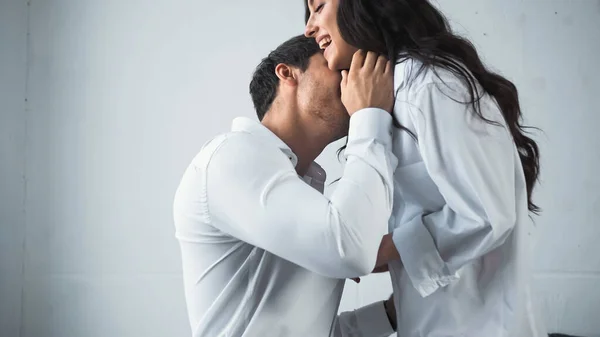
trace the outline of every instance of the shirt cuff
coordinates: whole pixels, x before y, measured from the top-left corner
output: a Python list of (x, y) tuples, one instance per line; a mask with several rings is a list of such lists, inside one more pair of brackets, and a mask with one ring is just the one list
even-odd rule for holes
[(382, 301), (373, 303), (355, 310), (355, 314), (357, 325), (363, 336), (384, 337), (388, 337), (395, 332), (390, 323), (385, 309), (384, 302)]
[(351, 116), (350, 121), (348, 137), (349, 141), (355, 139), (376, 139), (387, 147), (391, 146), (392, 138), (392, 115), (383, 109), (375, 108), (365, 108), (356, 112)]
[(419, 293), (423, 297), (427, 297), (441, 287), (444, 287), (459, 279), (458, 273), (451, 274), (446, 264), (441, 257), (439, 253), (432, 237), (422, 221), (422, 216), (420, 215), (410, 221), (399, 226), (393, 231), (393, 241), (399, 254), (403, 265), (410, 279), (413, 286)]

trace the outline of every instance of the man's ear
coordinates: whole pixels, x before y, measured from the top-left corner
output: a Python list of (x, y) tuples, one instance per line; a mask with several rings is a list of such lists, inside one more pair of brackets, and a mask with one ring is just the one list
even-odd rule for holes
[(297, 69), (286, 64), (282, 63), (281, 63), (276, 66), (275, 71), (276, 74), (279, 79), (282, 83), (284, 83), (295, 86), (298, 82), (298, 74), (299, 76)]

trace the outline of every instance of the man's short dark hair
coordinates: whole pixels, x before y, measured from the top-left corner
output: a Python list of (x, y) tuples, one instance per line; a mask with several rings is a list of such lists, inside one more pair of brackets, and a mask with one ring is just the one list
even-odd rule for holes
[(255, 70), (250, 84), (249, 89), (258, 118), (262, 120), (267, 111), (269, 110), (277, 94), (277, 90), (279, 85), (279, 79), (275, 73), (275, 69), (278, 64), (286, 64), (290, 66), (296, 67), (303, 71), (307, 69), (311, 57), (321, 50), (313, 38), (308, 38), (303, 35), (299, 35), (288, 40), (279, 46), (265, 58), (261, 62)]

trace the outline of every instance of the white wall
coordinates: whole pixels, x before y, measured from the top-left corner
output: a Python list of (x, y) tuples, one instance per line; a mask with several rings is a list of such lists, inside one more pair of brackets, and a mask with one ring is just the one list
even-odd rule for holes
[(543, 305), (549, 331), (556, 331), (585, 336), (600, 336), (599, 312), (600, 308), (600, 253), (600, 222), (597, 211), (600, 207), (600, 162), (599, 139), (597, 129), (600, 125), (600, 108), (595, 100), (600, 92), (600, 1), (486, 1), (466, 7), (467, 1), (447, 1), (453, 6), (444, 6), (470, 32), (490, 63), (514, 80), (519, 89), (524, 112), (528, 122), (543, 129), (544, 133), (539, 136), (542, 154), (542, 182), (536, 193), (536, 200), (543, 208), (543, 215), (536, 220), (540, 230), (536, 264), (536, 289)]
[[(10, 51), (1, 50), (2, 164), (0, 287), (1, 337), (189, 336), (183, 297), (180, 262), (171, 219), (172, 196), (184, 169), (204, 141), (228, 128), (233, 116), (254, 116), (247, 88), (252, 70), (266, 54), (284, 40), (303, 31), (303, 8), (300, 0), (223, 1), (143, 0), (33, 0), (29, 11), (31, 36), (28, 69), (24, 69), (27, 12), (22, 0), (5, 0), (0, 4), (1, 46), (10, 45)], [(540, 229), (536, 282), (550, 330), (600, 337), (600, 321), (594, 319), (600, 309), (600, 267), (599, 228), (595, 211), (600, 205), (600, 180), (594, 171), (600, 163), (595, 127), (600, 125), (599, 108), (591, 101), (600, 90), (600, 71), (595, 62), (600, 52), (600, 1), (480, 1), (439, 1), (458, 29), (469, 34), (489, 63), (516, 82), (528, 122), (545, 129), (541, 139), (543, 182), (535, 196), (545, 211), (537, 221)], [(359, 286), (349, 284), (341, 308), (348, 309), (386, 297), (391, 288), (385, 275), (368, 276)], [(333, 181), (341, 173), (332, 145), (321, 158)], [(27, 71), (28, 113), (23, 102)], [(27, 180), (26, 189), (22, 177), (25, 169)], [(19, 275), (24, 262), (24, 279)], [(21, 212), (24, 198), (27, 212)]]
[(23, 286), (23, 266), (25, 230), (25, 214), (24, 210), (25, 190), (25, 132), (26, 118), (25, 107), (26, 80), (27, 8), (27, 1), (11, 0), (2, 0), (0, 4), (0, 337), (18, 336), (20, 327), (22, 286)]

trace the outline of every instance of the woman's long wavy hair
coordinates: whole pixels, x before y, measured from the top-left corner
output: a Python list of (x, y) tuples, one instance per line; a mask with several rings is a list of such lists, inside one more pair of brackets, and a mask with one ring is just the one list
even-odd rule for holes
[[(476, 114), (488, 123), (497, 124), (485, 118), (481, 111), (479, 102), (485, 92), (496, 100), (517, 147), (524, 172), (527, 189), (529, 211), (539, 215), (540, 209), (532, 200), (532, 192), (539, 175), (539, 148), (535, 141), (526, 135), (526, 126), (522, 125), (522, 117), (517, 90), (514, 84), (498, 74), (492, 72), (485, 67), (472, 43), (453, 33), (445, 16), (427, 0), (339, 0), (337, 20), (342, 38), (351, 45), (357, 48), (382, 54), (398, 63), (410, 58), (420, 61), (424, 65), (419, 71), (432, 66), (448, 70), (464, 81), (468, 86), (470, 100), (464, 104), (472, 104)], [(306, 23), (310, 16), (310, 11), (305, 0)]]

